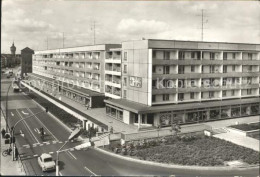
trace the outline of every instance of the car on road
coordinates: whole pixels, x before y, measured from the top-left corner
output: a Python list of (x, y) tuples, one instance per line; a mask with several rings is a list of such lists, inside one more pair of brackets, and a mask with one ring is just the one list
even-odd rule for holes
[(39, 157), (38, 158), (38, 163), (40, 167), (41, 167), (43, 172), (48, 171), (54, 170), (55, 168), (55, 163), (51, 155), (46, 153), (44, 153)]
[(13, 92), (19, 92), (20, 90), (20, 88), (15, 84), (13, 84)]

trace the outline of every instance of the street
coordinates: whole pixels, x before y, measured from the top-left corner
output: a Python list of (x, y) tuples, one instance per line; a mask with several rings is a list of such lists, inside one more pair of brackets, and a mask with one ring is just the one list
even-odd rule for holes
[[(23, 163), (24, 164), (27, 175), (55, 175), (55, 171), (43, 173), (37, 162), (37, 158), (43, 153), (47, 153), (52, 154), (54, 160), (56, 157), (56, 152), (67, 140), (71, 132), (67, 129), (51, 116), (40, 108), (37, 105), (33, 100), (21, 92), (15, 93), (10, 88), (8, 107), (9, 123), (12, 127), (16, 122), (33, 114), (38, 113), (37, 115), (25, 120), (18, 124), (15, 130), (16, 143)], [(239, 172), (234, 170), (224, 171), (202, 171), (187, 169), (177, 169), (154, 166), (129, 161), (112, 156), (98, 151), (93, 148), (91, 148), (84, 150), (75, 150), (74, 147), (82, 143), (80, 140), (67, 143), (67, 145), (62, 149), (69, 149), (71, 150), (59, 154), (60, 168), (60, 175), (75, 175), (79, 176), (84, 175), (145, 175), (182, 175), (221, 176), (247, 175), (254, 176), (258, 174), (258, 170), (252, 170), (242, 169)], [(5, 104), (7, 88), (11, 82), (11, 79), (6, 79), (2, 74), (1, 93), (2, 98), (1, 101), (2, 108), (5, 112)], [(40, 132), (40, 127), (43, 127), (46, 133), (44, 139), (41, 139)]]

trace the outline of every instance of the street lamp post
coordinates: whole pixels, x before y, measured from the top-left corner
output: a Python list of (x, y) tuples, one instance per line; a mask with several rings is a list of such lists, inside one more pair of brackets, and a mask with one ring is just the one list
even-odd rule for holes
[(19, 122), (16, 122), (12, 129), (10, 133), (11, 133), (11, 138), (12, 142), (11, 140), (13, 152), (12, 154), (13, 156), (13, 162), (15, 157), (15, 156), (14, 152), (15, 154), (14, 149), (14, 132), (15, 128), (17, 125), (19, 123), (24, 120), (32, 117), (37, 115), (38, 114), (42, 113), (43, 112), (48, 112), (48, 111), (47, 107), (45, 111), (41, 111), (37, 113), (31, 115), (18, 121)]
[(56, 176), (59, 176), (59, 163), (58, 165), (59, 161), (59, 152), (63, 152), (60, 150), (71, 140), (78, 137), (81, 133), (82, 132), (81, 129), (78, 129), (74, 130), (71, 134), (68, 139), (69, 140), (65, 142), (56, 152), (57, 152), (56, 165)]
[(9, 129), (8, 122), (8, 97), (9, 91), (13, 83), (13, 82), (9, 85), (6, 97), (6, 132), (8, 132), (8, 127)]

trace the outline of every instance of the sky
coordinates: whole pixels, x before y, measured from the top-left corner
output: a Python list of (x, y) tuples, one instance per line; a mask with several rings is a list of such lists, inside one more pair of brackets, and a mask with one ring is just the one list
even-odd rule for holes
[(94, 44), (94, 31), (95, 33), (95, 44), (114, 43), (121, 43), (122, 41), (137, 40), (142, 38), (151, 39), (162, 39), (198, 41), (202, 40), (201, 29), (202, 20), (201, 17), (201, 9), (204, 9), (204, 41), (251, 43), (260, 44), (260, 1), (120, 1), (92, 1), (60, 0), (2, 0), (1, 47), (1, 53), (10, 53), (10, 47), (14, 41), (17, 48), (17, 54), (25, 47), (29, 47), (35, 50), (54, 49), (63, 47), (63, 33), (64, 35), (64, 46), (68, 47)]

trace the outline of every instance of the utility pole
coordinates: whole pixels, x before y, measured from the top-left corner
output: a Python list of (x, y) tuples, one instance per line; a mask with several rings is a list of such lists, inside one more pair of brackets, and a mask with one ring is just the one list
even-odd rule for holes
[(201, 39), (203, 42), (204, 38), (204, 33), (205, 25), (204, 24), (208, 22), (207, 18), (205, 21), (205, 18), (204, 9), (201, 9), (201, 15), (198, 16), (201, 16)]
[(202, 16), (201, 23), (202, 26), (201, 27), (202, 31), (201, 32), (202, 42), (203, 40), (204, 30), (203, 32), (204, 28), (204, 9), (201, 10), (202, 12), (201, 18)]
[(95, 29), (96, 23), (94, 19), (93, 23), (93, 27), (92, 25), (91, 30), (93, 30), (93, 43), (95, 46), (95, 39), (96, 41), (95, 37), (96, 39), (95, 34)]
[(63, 33), (63, 49), (64, 47), (64, 31)]
[(48, 51), (48, 35), (46, 41), (47, 49)]

